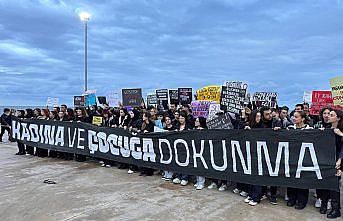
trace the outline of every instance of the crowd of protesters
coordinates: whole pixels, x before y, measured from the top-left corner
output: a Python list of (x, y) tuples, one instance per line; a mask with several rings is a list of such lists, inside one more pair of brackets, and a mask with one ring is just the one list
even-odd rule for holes
[[(180, 105), (170, 104), (167, 110), (151, 106), (147, 107), (134, 108), (128, 111), (125, 107), (115, 108), (90, 106), (86, 108), (69, 108), (65, 105), (57, 106), (52, 110), (46, 109), (35, 109), (17, 110), (16, 115), (20, 118), (33, 118), (45, 120), (62, 121), (71, 121), (91, 123), (94, 116), (101, 116), (103, 120), (100, 126), (107, 127), (117, 127), (134, 132), (141, 133), (145, 133), (154, 132), (155, 127), (169, 131), (198, 130), (207, 130), (206, 119), (202, 117), (193, 117), (189, 105)], [(257, 108), (249, 104), (239, 115), (231, 115), (231, 120), (235, 129), (248, 130), (253, 130), (256, 128), (269, 128), (272, 130), (302, 130), (317, 129), (321, 130), (330, 129), (334, 130), (336, 138), (336, 150), (337, 164), (336, 162), (337, 175), (340, 181), (343, 167), (342, 157), (343, 159), (343, 115), (342, 111), (334, 110), (329, 107), (323, 108), (318, 116), (311, 116), (309, 110), (309, 104), (297, 104), (292, 112), (287, 106), (274, 108), (266, 107)], [(232, 193), (238, 194), (244, 198), (244, 202), (251, 206), (255, 206), (265, 199), (268, 199), (272, 205), (278, 205), (277, 195), (278, 187), (272, 186), (268, 187), (241, 183), (236, 183)], [(315, 195), (316, 199), (315, 206), (321, 214), (326, 214), (327, 218), (335, 219), (341, 216), (340, 207), (340, 191), (324, 190), (317, 189)], [(40, 157), (44, 157), (59, 158), (67, 160), (86, 161), (88, 157), (81, 155), (68, 153), (34, 147), (18, 142), (18, 147), (19, 151), (16, 155), (34, 155)], [(309, 189), (287, 188), (285, 198), (288, 207), (293, 207), (298, 210), (302, 210), (307, 206), (309, 197)], [(129, 175), (138, 172), (140, 176), (151, 176), (158, 173), (154, 170), (149, 168), (139, 168), (133, 165), (129, 165), (100, 159), (101, 166), (108, 167), (117, 166), (121, 169), (127, 169)], [(223, 180), (211, 180), (204, 177), (196, 176), (194, 187), (198, 190), (205, 188), (205, 182), (209, 183), (207, 189), (217, 189), (220, 191), (224, 191), (228, 189), (229, 181)], [(193, 177), (186, 174), (176, 174), (171, 171), (161, 171), (157, 174), (162, 174), (162, 179), (179, 185), (186, 186)], [(9, 134), (9, 140), (13, 141), (10, 135), (11, 117), (14, 113), (8, 109), (4, 109), (4, 113), (1, 117), (1, 132), (0, 141), (2, 141), (3, 134), (7, 131)]]

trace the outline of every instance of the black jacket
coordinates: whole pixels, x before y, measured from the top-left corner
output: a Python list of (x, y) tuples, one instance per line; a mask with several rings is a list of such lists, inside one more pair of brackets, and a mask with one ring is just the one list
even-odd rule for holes
[(1, 125), (6, 126), (11, 126), (11, 115), (6, 115), (5, 113), (1, 115)]

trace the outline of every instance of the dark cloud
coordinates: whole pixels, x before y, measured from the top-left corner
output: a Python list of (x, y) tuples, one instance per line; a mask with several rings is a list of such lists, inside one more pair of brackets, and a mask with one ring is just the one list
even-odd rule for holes
[(0, 104), (44, 104), (48, 96), (59, 96), (62, 103), (72, 103), (72, 96), (83, 92), (83, 25), (77, 15), (77, 11), (88, 10), (94, 15), (89, 23), (89, 88), (98, 90), (98, 94), (106, 95), (112, 89), (128, 87), (142, 87), (145, 93), (149, 93), (158, 88), (176, 88), (180, 86), (191, 86), (195, 89), (207, 85), (220, 84), (227, 80), (244, 80), (250, 84), (250, 91), (279, 91), (281, 103), (292, 104), (301, 101), (303, 90), (322, 89), (329, 89), (329, 78), (342, 74), (343, 23), (338, 20), (343, 11), (342, 1), (334, 1), (329, 4), (323, 0), (314, 2), (309, 0), (289, 1), (235, 0), (192, 1), (127, 0), (99, 1), (26, 0), (0, 1), (0, 72), (1, 80), (0, 91), (1, 97)]

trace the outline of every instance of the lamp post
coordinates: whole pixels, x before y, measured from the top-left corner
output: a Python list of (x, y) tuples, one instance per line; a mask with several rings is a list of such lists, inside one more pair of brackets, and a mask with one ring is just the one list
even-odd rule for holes
[(88, 48), (87, 50), (88, 44), (88, 39), (87, 35), (88, 29), (88, 21), (90, 20), (91, 16), (91, 14), (87, 12), (83, 12), (79, 13), (80, 20), (84, 22), (84, 28), (85, 26), (84, 33), (84, 37), (85, 43), (84, 41), (85, 46), (84, 63), (84, 91), (87, 91), (88, 77), (88, 63), (87, 58)]

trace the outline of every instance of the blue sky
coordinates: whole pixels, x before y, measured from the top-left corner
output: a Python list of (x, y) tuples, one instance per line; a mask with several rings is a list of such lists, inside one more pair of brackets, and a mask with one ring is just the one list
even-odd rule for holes
[(81, 94), (83, 89), (83, 25), (76, 12), (84, 10), (88, 11), (93, 15), (89, 25), (89, 89), (97, 89), (99, 95), (105, 95), (113, 89), (142, 87), (145, 94), (160, 88), (192, 87), (196, 89), (206, 85), (221, 84), (227, 80), (242, 80), (249, 83), (249, 92), (260, 91), (275, 91), (279, 93), (279, 103), (290, 105), (301, 101), (304, 90), (329, 89), (329, 78), (343, 75), (343, 0), (268, 0), (196, 0), (169, 1), (163, 0), (92, 0), (86, 1), (68, 0), (0, 0), (0, 105), (45, 105), (48, 96), (60, 98), (60, 103), (72, 104), (72, 96)]

